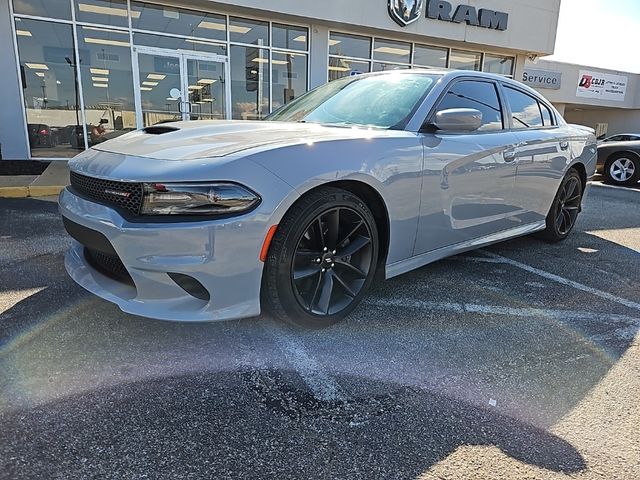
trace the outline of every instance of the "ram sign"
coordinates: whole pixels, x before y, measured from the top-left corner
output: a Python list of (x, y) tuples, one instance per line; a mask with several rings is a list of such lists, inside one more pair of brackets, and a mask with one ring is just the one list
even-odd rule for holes
[(619, 75), (583, 70), (579, 73), (578, 85), (576, 94), (578, 97), (593, 98), (604, 100), (619, 101), (624, 101), (625, 99), (628, 82), (628, 77)]

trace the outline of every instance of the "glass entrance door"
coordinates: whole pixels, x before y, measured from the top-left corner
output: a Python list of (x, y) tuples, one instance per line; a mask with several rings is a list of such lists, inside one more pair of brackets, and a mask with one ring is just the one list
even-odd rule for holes
[(176, 51), (145, 47), (135, 47), (134, 66), (137, 83), (136, 88), (136, 107), (138, 115), (138, 128), (174, 121), (187, 120), (221, 120), (230, 118), (230, 85), (228, 78), (227, 57), (210, 54)]

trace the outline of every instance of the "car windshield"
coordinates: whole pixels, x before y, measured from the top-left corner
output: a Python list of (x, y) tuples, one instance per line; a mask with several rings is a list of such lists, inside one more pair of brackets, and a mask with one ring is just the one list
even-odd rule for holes
[(439, 76), (420, 73), (411, 74), (401, 73), (382, 75), (349, 77), (326, 84), (306, 94), (269, 116), (266, 120), (271, 121), (314, 123), (338, 126), (363, 126), (387, 129), (403, 127), (409, 117), (429, 92)]

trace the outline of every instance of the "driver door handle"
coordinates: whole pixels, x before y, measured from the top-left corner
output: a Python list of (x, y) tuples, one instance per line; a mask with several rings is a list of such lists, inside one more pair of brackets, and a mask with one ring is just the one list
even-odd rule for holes
[(569, 142), (567, 141), (561, 141), (559, 145), (561, 150), (567, 150), (569, 147)]
[(509, 163), (515, 161), (517, 157), (517, 149), (515, 148), (509, 148), (503, 151), (503, 157), (505, 161)]

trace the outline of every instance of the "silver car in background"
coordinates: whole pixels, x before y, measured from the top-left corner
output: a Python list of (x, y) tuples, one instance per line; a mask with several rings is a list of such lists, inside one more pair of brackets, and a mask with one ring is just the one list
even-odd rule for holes
[(378, 270), (389, 279), (443, 258), (514, 237), (538, 232), (549, 241), (565, 240), (575, 226), (589, 178), (595, 173), (597, 141), (590, 131), (568, 125), (550, 103), (533, 90), (505, 77), (475, 72), (410, 70), (357, 76), (334, 81), (305, 94), (261, 122), (218, 121), (173, 123), (149, 127), (94, 146), (71, 161), (71, 186), (61, 193), (59, 203), (65, 226), (75, 241), (66, 258), (66, 269), (77, 283), (127, 312), (159, 319), (182, 321), (212, 321), (259, 315), (264, 307), (278, 317), (298, 325), (321, 327), (340, 321), (360, 303)]

